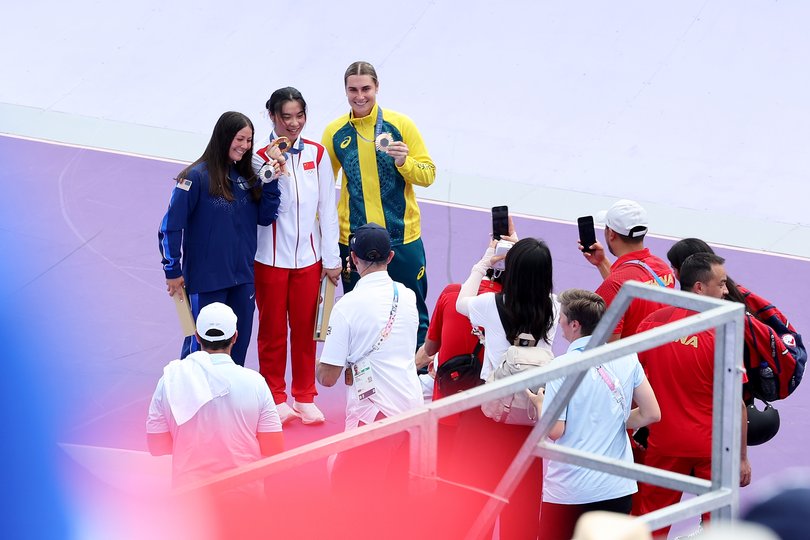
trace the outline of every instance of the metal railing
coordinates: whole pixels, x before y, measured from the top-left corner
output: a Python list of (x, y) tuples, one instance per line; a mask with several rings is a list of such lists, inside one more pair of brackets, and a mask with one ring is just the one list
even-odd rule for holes
[[(737, 516), (740, 467), (743, 323), (743, 305), (662, 287), (629, 282), (624, 285), (595, 330), (583, 353), (571, 362), (550, 364), (451, 396), (386, 419), (314, 442), (218, 475), (178, 490), (178, 496), (206, 489), (227, 489), (274, 474), (405, 431), (410, 431), (410, 471), (414, 489), (420, 492), (436, 489), (437, 425), (439, 419), (479, 406), (488, 401), (543, 384), (550, 380), (567, 377), (561, 388), (529, 435), (468, 532), (468, 538), (481, 538), (491, 526), (535, 456), (566, 462), (668, 488), (696, 494), (693, 498), (639, 517), (653, 530), (710, 511), (714, 519), (730, 519)], [(590, 368), (626, 355), (647, 350), (711, 328), (715, 330), (715, 352), (712, 465), (711, 481), (550, 444), (544, 439)], [(642, 299), (676, 306), (695, 311), (694, 315), (636, 335), (606, 344), (614, 328), (633, 299)]]

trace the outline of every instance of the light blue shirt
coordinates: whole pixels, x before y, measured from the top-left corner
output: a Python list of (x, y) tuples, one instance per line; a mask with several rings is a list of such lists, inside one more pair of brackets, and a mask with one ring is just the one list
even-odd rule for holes
[[(620, 403), (596, 368), (590, 368), (559, 418), (566, 423), (564, 434), (557, 440), (556, 444), (632, 463), (633, 459), (625, 424), (629, 413), (634, 389), (644, 381), (644, 374), (636, 354), (630, 354), (603, 365), (616, 390), (623, 395), (624, 405)], [(583, 504), (619, 498), (637, 492), (637, 483), (633, 480), (570, 464), (549, 460), (543, 486), (543, 501), (560, 504)], [(578, 339), (570, 344), (567, 353), (554, 359), (554, 363), (576, 360), (590, 339), (590, 335)], [(560, 389), (565, 378), (549, 381), (546, 385), (542, 414), (546, 414), (547, 407)]]

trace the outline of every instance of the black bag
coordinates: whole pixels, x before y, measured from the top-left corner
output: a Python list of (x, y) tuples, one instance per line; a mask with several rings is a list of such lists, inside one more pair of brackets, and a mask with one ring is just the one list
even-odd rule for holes
[(444, 362), (437, 368), (436, 373), (435, 381), (438, 386), (440, 396), (448, 396), (474, 387), (484, 383), (480, 378), (482, 364), (478, 357), (483, 345), (479, 341), (472, 352), (467, 354), (455, 356)]

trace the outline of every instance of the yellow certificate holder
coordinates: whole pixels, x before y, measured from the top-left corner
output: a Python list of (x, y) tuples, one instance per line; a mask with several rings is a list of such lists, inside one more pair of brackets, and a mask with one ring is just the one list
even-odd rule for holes
[(191, 307), (188, 296), (185, 289), (181, 288), (181, 290), (175, 293), (172, 297), (174, 301), (177, 313), (184, 336), (193, 336), (196, 332), (196, 327), (194, 318), (192, 314)]
[(335, 286), (327, 275), (322, 280), (319, 294), (313, 339), (316, 341), (325, 341), (329, 324), (329, 319), (335, 300)]

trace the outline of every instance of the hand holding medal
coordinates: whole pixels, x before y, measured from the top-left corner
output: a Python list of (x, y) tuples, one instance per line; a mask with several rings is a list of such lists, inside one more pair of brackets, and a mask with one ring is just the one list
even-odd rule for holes
[(280, 167), (280, 173), (286, 176), (288, 175), (288, 171), (286, 167), (286, 159), (283, 154), (291, 148), (291, 143), (288, 138), (282, 136), (273, 140), (267, 149), (267, 154), (279, 163)]
[[(384, 145), (382, 148), (380, 142), (377, 143), (378, 150), (384, 152), (393, 158), (396, 166), (400, 167), (404, 165), (406, 158), (409, 153), (409, 149), (407, 145), (404, 141), (394, 141), (390, 134), (386, 133), (382, 133), (377, 139), (383, 139)], [(387, 135), (390, 139), (388, 140), (382, 138)]]

